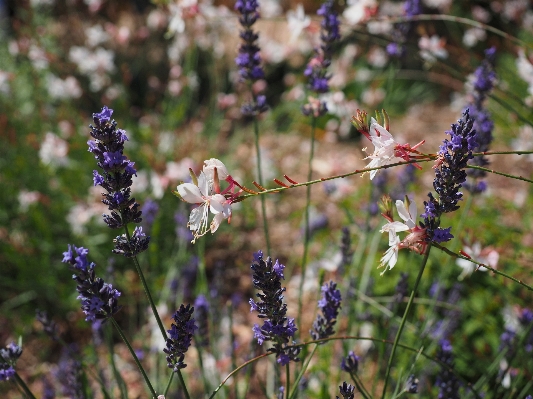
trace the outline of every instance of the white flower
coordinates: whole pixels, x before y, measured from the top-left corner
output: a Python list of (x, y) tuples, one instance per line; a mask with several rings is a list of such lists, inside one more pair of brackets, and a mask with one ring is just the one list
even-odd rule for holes
[(214, 176), (214, 170), (216, 167), (218, 176), (220, 180), (226, 180), (230, 176), (227, 169), (223, 163), (219, 159), (212, 158), (204, 161), (203, 172), (207, 176), (209, 180), (213, 180)]
[(418, 43), (420, 50), (420, 56), (425, 60), (429, 62), (435, 62), (437, 57), (438, 58), (444, 59), (448, 57), (448, 53), (445, 47), (445, 41), (438, 36), (434, 35), (430, 37), (425, 36), (420, 38)]
[[(471, 247), (464, 246), (462, 251), (476, 261), (487, 265), (493, 268), (496, 268), (499, 258), (498, 252), (490, 248), (486, 248), (482, 249), (479, 242), (475, 242)], [(463, 280), (466, 276), (470, 276), (478, 266), (478, 265), (465, 259), (458, 258), (455, 263), (463, 269), (462, 273), (459, 275), (458, 280)], [(487, 271), (486, 267), (480, 266), (479, 269), (481, 271)]]
[(305, 29), (309, 26), (311, 21), (309, 17), (305, 15), (304, 8), (302, 4), (298, 4), (296, 10), (296, 11), (291, 10), (287, 11), (288, 28), (291, 33), (290, 43), (294, 42), (300, 35), (304, 29)]
[[(218, 193), (214, 194), (212, 185), (210, 186), (208, 178), (204, 172), (201, 171), (197, 184), (187, 183), (180, 184), (177, 188), (177, 190), (182, 199), (187, 202), (200, 205), (191, 211), (188, 225), (194, 236), (193, 243), (200, 237), (206, 234), (210, 230), (212, 234), (217, 230), (220, 224), (224, 219), (228, 219), (231, 215), (231, 204), (224, 196)], [(215, 215), (211, 223), (208, 226), (208, 221), (209, 211)]]
[(397, 263), (399, 247), (401, 242), (399, 236), (395, 235), (393, 236), (395, 237), (389, 236), (393, 238), (392, 243), (390, 239), (389, 242), (390, 247), (383, 256), (380, 261), (380, 267), (385, 267), (385, 270), (380, 274), (383, 275), (387, 269), (392, 269), (395, 265)]
[[(371, 125), (369, 131), (370, 139), (375, 146), (374, 153), (364, 159), (371, 159), (371, 161), (365, 168), (375, 168), (403, 161), (402, 158), (397, 157), (395, 154), (395, 149), (398, 144), (387, 130), (378, 124), (375, 119), (372, 118)], [(372, 170), (370, 174), (371, 181), (379, 170)]]
[(353, 26), (365, 21), (372, 15), (378, 6), (378, 2), (375, 0), (348, 0), (347, 5), (343, 13), (343, 16), (348, 24)]

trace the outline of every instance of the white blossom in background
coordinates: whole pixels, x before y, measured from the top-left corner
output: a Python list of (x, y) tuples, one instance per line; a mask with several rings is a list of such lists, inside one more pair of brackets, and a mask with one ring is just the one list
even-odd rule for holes
[(66, 165), (69, 161), (67, 157), (68, 151), (68, 146), (67, 142), (49, 131), (42, 142), (41, 147), (39, 151), (39, 157), (42, 163), (47, 165), (56, 166), (62, 166)]
[[(481, 263), (486, 264), (492, 268), (496, 268), (498, 263), (499, 258), (499, 254), (496, 250), (489, 248), (482, 248), (480, 242), (475, 242), (471, 247), (467, 246), (463, 246), (463, 252), (470, 256), (474, 260)], [(466, 277), (471, 275), (478, 266), (478, 265), (465, 259), (459, 258), (456, 260), (456, 264), (463, 269), (462, 273), (459, 275), (458, 280), (462, 280)], [(478, 270), (483, 271), (487, 271), (487, 269), (481, 266)]]
[(109, 34), (103, 29), (101, 25), (94, 25), (94, 26), (86, 28), (84, 33), (86, 37), (86, 45), (90, 47), (95, 47), (109, 40), (110, 38)]
[(429, 37), (425, 36), (420, 38), (418, 43), (420, 51), (419, 52), (420, 56), (425, 60), (429, 62), (435, 62), (437, 58), (444, 59), (448, 57), (448, 53), (445, 47), (445, 40), (436, 35)]
[(386, 52), (383, 48), (376, 46), (374, 48), (373, 46), (367, 55), (367, 58), (370, 65), (377, 68), (381, 68), (385, 66), (387, 63), (389, 58)]
[(485, 30), (480, 28), (470, 28), (465, 31), (463, 37), (463, 42), (465, 46), (470, 47), (474, 47), (478, 42), (482, 42), (486, 40), (487, 35)]
[(266, 19), (280, 17), (283, 11), (283, 10), (278, 0), (261, 0), (259, 3), (259, 10), (261, 17)]
[[(511, 147), (516, 151), (529, 151), (533, 150), (533, 127), (529, 125), (525, 125), (521, 127), (520, 126), (518, 136), (514, 139), (513, 139), (511, 143)], [(533, 162), (533, 154), (526, 155), (515, 155), (515, 158), (523, 159), (524, 156), (528, 160)]]
[(533, 97), (533, 64), (531, 60), (525, 53), (523, 49), (519, 49), (519, 56), (516, 61), (516, 64), (519, 76), (528, 84), (528, 93)]
[(4, 94), (8, 94), (10, 91), (10, 87), (9, 83), (10, 77), (11, 74), (5, 71), (0, 70), (0, 93)]
[(114, 72), (116, 68), (114, 62), (115, 53), (111, 50), (107, 50), (101, 47), (97, 47), (95, 50), (90, 50), (85, 47), (73, 46), (69, 52), (69, 59), (76, 64), (80, 73), (89, 77), (90, 83), (90, 89), (95, 92), (101, 90), (111, 82), (110, 77), (107, 75)]
[(450, 8), (452, 4), (452, 0), (423, 0), (423, 3), (428, 7), (437, 9), (443, 13), (449, 11)]
[(75, 77), (71, 76), (66, 77), (64, 80), (51, 74), (47, 76), (47, 86), (48, 92), (51, 97), (55, 99), (60, 99), (79, 98), (82, 94), (82, 90), (77, 79)]
[(30, 205), (37, 202), (38, 201), (40, 197), (40, 193), (36, 191), (32, 191), (22, 190), (19, 193), (18, 197), (19, 207), (22, 212), (26, 212), (29, 208)]
[(50, 6), (54, 4), (55, 0), (30, 0), (30, 5), (33, 7), (46, 6)]
[(353, 26), (358, 24), (364, 22), (377, 11), (378, 3), (376, 0), (347, 0), (347, 6), (342, 14), (344, 18), (346, 23)]
[(309, 27), (311, 21), (310, 17), (305, 14), (304, 8), (301, 3), (297, 5), (296, 10), (288, 10), (287, 13), (288, 28), (291, 34), (290, 42), (296, 41), (301, 34), (305, 29)]
[(45, 51), (41, 48), (34, 44), (32, 44), (29, 49), (28, 56), (34, 68), (40, 70), (45, 69), (49, 66), (49, 61)]

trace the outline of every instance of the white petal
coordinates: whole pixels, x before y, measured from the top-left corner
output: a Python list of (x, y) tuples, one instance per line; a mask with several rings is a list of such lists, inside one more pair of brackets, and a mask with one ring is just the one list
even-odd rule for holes
[(212, 194), (210, 184), (209, 186), (209, 181), (207, 177), (204, 173), (205, 172), (200, 172), (200, 174), (198, 178), (198, 186), (203, 196), (206, 197)]
[(190, 230), (195, 231), (199, 230), (201, 225), (202, 220), (204, 213), (205, 205), (201, 205), (201, 206), (194, 208), (191, 212), (189, 220), (189, 226)]
[(204, 202), (202, 195), (198, 187), (191, 183), (184, 183), (177, 186), (177, 190), (180, 196), (187, 202), (195, 204)]
[(214, 169), (216, 166), (217, 170), (218, 176), (220, 180), (226, 180), (229, 175), (228, 171), (224, 164), (220, 160), (213, 158), (204, 161), (204, 165), (203, 170), (209, 180), (214, 180)]
[(220, 224), (224, 219), (223, 213), (220, 213), (216, 214), (212, 221), (210, 225), (211, 233), (217, 232), (216, 231), (220, 225)]
[(226, 200), (224, 196), (220, 194), (216, 194), (210, 197), (210, 209), (213, 214), (217, 214), (220, 213), (224, 211), (224, 204)]
[(407, 209), (405, 205), (405, 203), (400, 200), (397, 200), (396, 203), (397, 210), (400, 217), (405, 221), (407, 225), (410, 229), (415, 227), (416, 225), (415, 220), (416, 222), (416, 205), (413, 200), (413, 203), (412, 201), (409, 207), (409, 212)]

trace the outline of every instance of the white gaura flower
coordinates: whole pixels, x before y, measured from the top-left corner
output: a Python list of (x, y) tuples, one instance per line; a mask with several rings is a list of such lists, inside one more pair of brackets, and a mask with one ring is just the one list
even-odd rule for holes
[[(493, 268), (496, 268), (499, 259), (499, 255), (497, 251), (489, 247), (482, 249), (480, 242), (475, 242), (471, 247), (467, 246), (463, 246), (462, 252), (463, 252), (477, 262), (485, 264)], [(458, 276), (458, 280), (462, 280), (466, 277), (471, 275), (478, 266), (478, 265), (465, 259), (458, 258), (455, 263), (463, 269), (462, 273)], [(479, 271), (487, 271), (486, 267), (480, 266)]]
[[(225, 219), (230, 219), (231, 215), (231, 202), (224, 197), (224, 195), (214, 192), (213, 185), (210, 184), (208, 178), (204, 172), (201, 172), (197, 180), (197, 185), (190, 183), (183, 183), (178, 186), (177, 190), (182, 199), (187, 202), (200, 205), (191, 211), (188, 224), (189, 229), (193, 232), (194, 237), (192, 241), (194, 243), (196, 239), (204, 235), (210, 230), (212, 234), (217, 230), (221, 222)], [(210, 224), (208, 223), (209, 211), (215, 215)]]
[(399, 236), (395, 235), (390, 237), (389, 242), (390, 247), (389, 248), (382, 257), (380, 261), (380, 267), (385, 267), (384, 271), (380, 274), (383, 275), (387, 269), (392, 269), (397, 262), (398, 258), (398, 250), (399, 252), (401, 242)]
[[(400, 158), (395, 155), (398, 144), (390, 133), (385, 128), (378, 124), (376, 120), (372, 118), (369, 133), (369, 138), (374, 146), (375, 148), (373, 153), (364, 159), (371, 159), (371, 161), (365, 168), (375, 168), (394, 163), (401, 162), (403, 158)], [(372, 170), (370, 174), (371, 181), (379, 170)]]

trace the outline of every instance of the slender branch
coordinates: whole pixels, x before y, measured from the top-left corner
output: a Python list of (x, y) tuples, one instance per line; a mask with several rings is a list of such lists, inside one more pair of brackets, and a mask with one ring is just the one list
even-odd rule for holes
[(16, 382), (23, 392), (31, 399), (36, 399), (36, 398), (20, 376), (15, 372), (14, 376)]
[[(301, 268), (301, 276), (299, 285), (298, 310), (298, 325), (301, 326), (302, 306), (303, 296), (302, 294), (307, 265), (307, 261), (310, 239), (310, 213), (311, 191), (311, 185), (308, 185), (306, 191), (305, 219), (304, 228), (304, 249)], [(308, 162), (308, 173), (307, 180), (311, 182), (312, 176), (312, 163), (314, 156), (316, 125), (317, 118), (313, 115), (312, 119), (311, 138), (311, 143), (310, 154)]]
[[(166, 331), (164, 327), (158, 312), (154, 301), (152, 297), (145, 278), (142, 270), (136, 256), (134, 256), (133, 259), (136, 269), (143, 286), (144, 291), (146, 295), (152, 311), (156, 320), (164, 340), (165, 341), (167, 340), (167, 336)], [(129, 242), (131, 238), (127, 225), (124, 227), (127, 238)]]
[(452, 256), (467, 260), (479, 266), (477, 268), (483, 267), (491, 271), (496, 274), (500, 275), (517, 283), (523, 286), (529, 290), (533, 292), (533, 287), (516, 278), (511, 276), (492, 267), (482, 263), (478, 262), (471, 258), (463, 255), (459, 253), (456, 253), (441, 245), (433, 242), (433, 246)]
[[(263, 187), (263, 182), (261, 164), (261, 158), (259, 140), (259, 129), (257, 117), (254, 117), (254, 132), (256, 153), (257, 163), (257, 176), (259, 181), (259, 185)], [(263, 227), (266, 243), (268, 256), (271, 256), (271, 250), (269, 233), (267, 220), (265, 198), (261, 196), (261, 207), (262, 211)]]
[(510, 178), (519, 180), (524, 181), (529, 183), (533, 183), (533, 180), (528, 179), (521, 176), (518, 176), (505, 173), (496, 171), (495, 170), (482, 167), (473, 165), (466, 165), (467, 168), (480, 170), (491, 173), (503, 176)]
[[(456, 374), (453, 368), (416, 348), (411, 347), (407, 345), (398, 343), (397, 347), (416, 353), (429, 360), (441, 366), (455, 375), (463, 382), (465, 387), (471, 389), (477, 399), (482, 399), (480, 395), (474, 387), (466, 380), (461, 376)], [(287, 347), (290, 348), (303, 347), (307, 345), (325, 343), (330, 341), (347, 340), (354, 340), (369, 341), (386, 344), (393, 344), (393, 341), (378, 338), (357, 336), (339, 336), (335, 337), (330, 337), (306, 342), (293, 345)], [(228, 374), (228, 375), (219, 385), (209, 397), (208, 399), (212, 399), (226, 382), (235, 374), (245, 367), (261, 359), (274, 354), (272, 351), (258, 356), (249, 360)]]
[(315, 345), (312, 351), (304, 363), (300, 372), (294, 381), (292, 391), (290, 392), (289, 399), (293, 399), (296, 396), (297, 390), (298, 385), (306, 370), (318, 347), (318, 345)]
[(466, 18), (449, 15), (435, 14), (419, 14), (421, 15), (409, 16), (388, 17), (382, 18), (375, 18), (370, 20), (383, 21), (394, 23), (417, 21), (436, 21), (438, 20), (455, 22), (468, 25), (488, 31), (515, 43), (523, 47), (528, 47), (533, 49), (533, 46), (501, 30), (480, 22)]
[(364, 386), (362, 382), (356, 373), (351, 372), (349, 373), (359, 392), (360, 392), (364, 399), (371, 399), (370, 395)]
[(289, 361), (286, 365), (286, 377), (285, 398), (288, 399), (289, 399), (290, 378), (290, 363)]
[(422, 264), (408, 302), (400, 325), (396, 335), (389, 359), (387, 366), (386, 374), (381, 398), (384, 399), (385, 398), (388, 382), (392, 366), (392, 363), (394, 359), (395, 353), (397, 347), (410, 310), (420, 282), (427, 263), (429, 255), (431, 248), (431, 242), (427, 248), (425, 255), (423, 259)]
[(158, 396), (157, 395), (147, 375), (136, 354), (128, 340), (124, 334), (121, 328), (114, 318), (110, 316), (110, 319), (116, 329), (124, 342), (128, 348), (130, 352), (146, 383), (154, 399)]
[(166, 398), (168, 391), (169, 390), (173, 380), (174, 374), (175, 373), (171, 373), (169, 380), (166, 387), (164, 391), (164, 395)]

